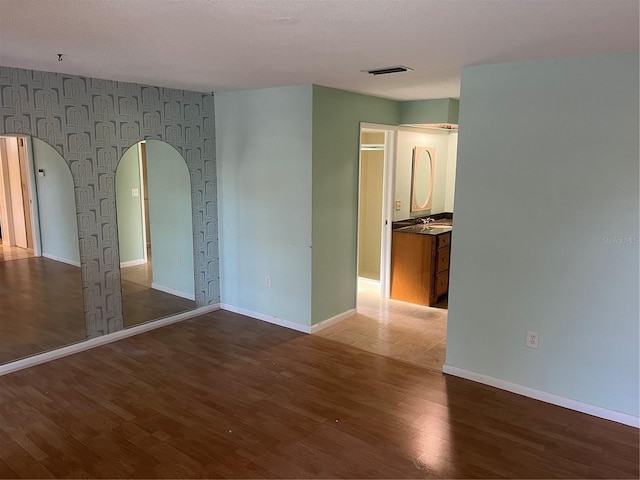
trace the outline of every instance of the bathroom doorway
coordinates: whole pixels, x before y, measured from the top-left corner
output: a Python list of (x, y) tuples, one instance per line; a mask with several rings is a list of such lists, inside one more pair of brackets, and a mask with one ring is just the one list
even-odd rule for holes
[(357, 285), (366, 284), (368, 289), (376, 290), (383, 297), (388, 297), (389, 293), (391, 233), (394, 173), (395, 141), (397, 127), (362, 123), (360, 128), (358, 208), (357, 263)]
[[(395, 215), (401, 216), (408, 209), (406, 192), (401, 191), (403, 181), (396, 191), (396, 167), (407, 158), (399, 159), (401, 128), (362, 124), (360, 134), (358, 208), (357, 277), (353, 280), (357, 282), (356, 314), (318, 332), (320, 336), (386, 357), (441, 371), (445, 359), (446, 341), (447, 310), (389, 299), (391, 256), (392, 223)], [(366, 234), (379, 240), (379, 253), (370, 253), (377, 245), (367, 245)], [(384, 159), (383, 177), (380, 181), (380, 157), (380, 150)], [(379, 275), (375, 270), (376, 254), (379, 262)], [(384, 136), (384, 143), (381, 135), (368, 135), (381, 132)], [(367, 262), (365, 258), (368, 254), (372, 257)]]

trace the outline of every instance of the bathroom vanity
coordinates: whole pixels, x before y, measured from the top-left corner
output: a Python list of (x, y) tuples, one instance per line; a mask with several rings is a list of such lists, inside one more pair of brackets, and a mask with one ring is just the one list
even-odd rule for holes
[(450, 249), (452, 225), (432, 224), (427, 225), (417, 224), (396, 229), (392, 232), (391, 277), (390, 295), (392, 299), (430, 306), (435, 305), (441, 297), (448, 293)]

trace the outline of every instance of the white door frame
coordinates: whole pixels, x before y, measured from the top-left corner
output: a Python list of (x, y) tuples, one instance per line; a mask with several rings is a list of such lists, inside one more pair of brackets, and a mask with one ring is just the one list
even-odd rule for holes
[[(363, 130), (385, 132), (384, 162), (381, 229), (380, 288), (380, 295), (385, 298), (389, 298), (390, 289), (391, 250), (392, 228), (394, 212), (395, 180), (398, 126), (360, 122), (358, 150), (359, 175), (360, 179), (361, 159), (361, 135)], [(360, 220), (360, 206), (358, 201), (358, 227)], [(360, 258), (357, 246), (356, 259)], [(355, 281), (357, 282), (357, 272)], [(358, 193), (360, 188), (359, 184)]]
[[(35, 169), (31, 137), (23, 135), (2, 135), (0, 138), (5, 139), (22, 139), (25, 157), (24, 159), (27, 172), (27, 184), (31, 222), (33, 249), (34, 256), (41, 256), (42, 252), (40, 232), (40, 227), (35, 176)], [(5, 218), (5, 225), (9, 226), (8, 231), (10, 235), (10, 240), (13, 233), (13, 226), (8, 224), (12, 223), (10, 218)], [(4, 191), (7, 210), (10, 205), (10, 201), (6, 188), (9, 183), (5, 182), (5, 187)], [(6, 148), (3, 148), (3, 155), (6, 157)], [(8, 159), (5, 157), (5, 166), (7, 165)], [(5, 171), (5, 180), (8, 178)]]
[(141, 216), (143, 237), (142, 241), (143, 243), (143, 255), (144, 263), (148, 263), (147, 246), (147, 242), (148, 234), (146, 226), (145, 197), (146, 193), (145, 188), (145, 174), (143, 166), (143, 157), (141, 145), (144, 143), (146, 147), (146, 141), (142, 140), (136, 144), (138, 154), (138, 158), (140, 182), (139, 195), (142, 215)]
[(34, 256), (38, 257), (42, 256), (41, 234), (40, 227), (38, 201), (35, 171), (35, 162), (33, 154), (32, 141), (32, 137), (28, 136), (21, 136), (23, 141), (27, 174), (27, 182), (30, 208), (31, 212), (31, 222), (32, 232), (33, 250)]

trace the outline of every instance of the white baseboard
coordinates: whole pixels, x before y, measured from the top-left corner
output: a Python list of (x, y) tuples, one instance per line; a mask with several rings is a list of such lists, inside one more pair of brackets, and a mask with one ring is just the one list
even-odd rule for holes
[(356, 314), (356, 309), (351, 309), (332, 317), (324, 320), (318, 323), (311, 326), (311, 333), (315, 333), (320, 331), (343, 320), (352, 316)]
[(151, 288), (176, 296), (184, 298), (190, 300), (195, 301), (195, 295), (166, 287), (156, 283), (152, 283)]
[(68, 264), (77, 267), (81, 267), (80, 262), (76, 262), (76, 261), (57, 256), (42, 252), (42, 257), (56, 261)]
[(220, 309), (220, 304), (213, 304), (182, 313), (115, 332), (50, 351), (39, 354), (9, 363), (0, 366), (0, 376), (60, 358), (93, 348), (139, 334), (175, 323)]
[(311, 326), (301, 324), (280, 318), (245, 309), (231, 304), (221, 303), (220, 306), (221, 309), (236, 313), (259, 320), (305, 333), (311, 333)]
[(616, 422), (638, 428), (640, 428), (640, 417), (635, 416), (589, 404), (517, 384), (500, 379), (445, 364), (443, 367), (443, 373), (477, 382), (548, 403)]
[(148, 262), (144, 259), (138, 259), (136, 260), (129, 261), (123, 262), (121, 262), (120, 267), (123, 268), (131, 267), (140, 265), (145, 264)]

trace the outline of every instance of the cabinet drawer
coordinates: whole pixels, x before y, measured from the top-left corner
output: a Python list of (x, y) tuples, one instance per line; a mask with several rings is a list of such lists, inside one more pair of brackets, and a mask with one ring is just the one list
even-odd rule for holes
[(452, 233), (448, 232), (447, 233), (437, 236), (437, 248), (439, 249), (450, 246), (451, 234)]
[(437, 263), (436, 272), (441, 272), (449, 268), (450, 248), (448, 247), (437, 250)]
[(436, 283), (435, 287), (436, 291), (436, 298), (448, 292), (448, 285), (449, 273), (450, 272), (446, 271), (436, 274)]

